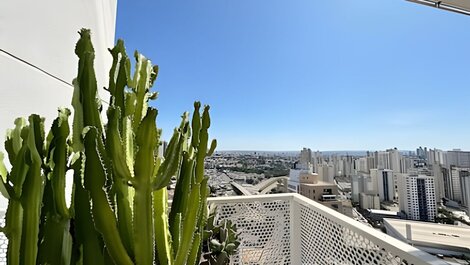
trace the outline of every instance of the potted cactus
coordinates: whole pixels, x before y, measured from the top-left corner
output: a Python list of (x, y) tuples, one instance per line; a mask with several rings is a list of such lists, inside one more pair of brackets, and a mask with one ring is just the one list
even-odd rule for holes
[[(163, 157), (158, 156), (161, 145), (161, 130), (156, 127), (157, 110), (149, 105), (149, 101), (156, 99), (157, 95), (151, 88), (158, 74), (158, 67), (151, 64), (150, 60), (135, 52), (135, 72), (131, 74), (131, 64), (121, 39), (110, 52), (113, 58), (107, 90), (110, 96), (106, 112), (100, 112), (103, 108), (98, 98), (97, 87), (93, 65), (94, 53), (89, 30), (82, 29), (75, 51), (79, 59), (78, 74), (73, 83), (73, 118), (70, 126), (71, 111), (66, 108), (60, 108), (49, 132), (45, 133), (43, 118), (33, 113), (28, 120), (20, 118), (15, 121), (15, 127), (8, 131), (5, 146), (7, 158), (12, 166), (8, 172), (2, 161), (4, 155), (0, 153), (0, 191), (9, 201), (6, 217), (6, 223), (2, 230), (8, 238), (7, 260), (10, 265), (28, 264), (140, 264), (199, 264), (201, 259), (203, 235), (207, 222), (208, 177), (204, 176), (204, 158), (213, 153), (216, 146), (215, 139), (209, 144), (208, 130), (210, 126), (209, 107), (205, 105), (201, 112), (201, 103), (195, 102), (191, 121), (188, 113), (184, 113), (180, 125), (175, 129)], [(172, 176), (178, 178), (171, 208), (168, 204), (167, 186)], [(73, 175), (73, 192), (69, 198), (65, 191), (66, 175)], [(103, 122), (102, 115), (106, 115), (107, 123)]]

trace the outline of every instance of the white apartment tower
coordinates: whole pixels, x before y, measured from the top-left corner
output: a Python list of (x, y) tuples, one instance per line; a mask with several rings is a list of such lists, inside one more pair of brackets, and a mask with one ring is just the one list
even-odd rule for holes
[(381, 201), (392, 201), (397, 198), (395, 198), (395, 183), (394, 178), (393, 171), (389, 169), (371, 169), (370, 172), (371, 178), (375, 179), (375, 180), (377, 184), (377, 189), (380, 200)]
[(470, 215), (470, 171), (462, 171), (461, 178), (461, 182), (460, 180), (462, 193), (463, 194), (462, 201), (462, 205), (466, 206), (467, 210), (467, 214)]
[(310, 148), (303, 148), (300, 153), (300, 159), (299, 163), (304, 167), (309, 164), (310, 164), (314, 165), (313, 161), (312, 152)]
[(329, 164), (324, 163), (316, 166), (316, 173), (318, 173), (320, 180), (330, 183), (334, 183), (335, 170), (333, 165), (329, 165)]
[(453, 200), (460, 203), (464, 200), (465, 193), (464, 195), (461, 183), (461, 176), (466, 175), (468, 174), (469, 168), (463, 168), (452, 166), (451, 165), (450, 172), (450, 185), (449, 185), (451, 190), (450, 195), (449, 197)]
[(378, 196), (378, 194), (377, 183), (376, 178), (372, 178), (371, 175), (362, 172), (357, 175), (353, 175), (351, 178), (351, 197), (352, 201), (357, 202), (361, 201), (360, 200), (360, 194), (363, 193), (366, 195), (371, 195)]
[(414, 174), (403, 174), (399, 180), (399, 190), (400, 210), (406, 213), (407, 217), (413, 220), (430, 221), (434, 221), (435, 217), (437, 213), (436, 200), (434, 177)]

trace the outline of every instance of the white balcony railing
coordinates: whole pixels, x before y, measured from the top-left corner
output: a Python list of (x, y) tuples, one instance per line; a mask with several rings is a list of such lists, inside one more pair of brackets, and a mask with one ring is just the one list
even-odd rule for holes
[(240, 234), (241, 242), (238, 253), (232, 260), (232, 264), (306, 264), (310, 265), (323, 264), (352, 264), (356, 265), (369, 264), (406, 264), (410, 265), (427, 264), (448, 264), (439, 259), (354, 220), (331, 209), (297, 194), (283, 194), (209, 198), (210, 202), (217, 205), (217, 219), (231, 219), (237, 226), (237, 230)]
[[(244, 196), (209, 198), (210, 203), (217, 205), (217, 219), (231, 219), (237, 226), (237, 231), (240, 235), (241, 243), (238, 254), (232, 258), (232, 264), (254, 265), (289, 264), (318, 265), (323, 264), (350, 265), (379, 264), (377, 265), (400, 264), (414, 265), (423, 264), (448, 264), (443, 261), (413, 247), (375, 230), (331, 209), (297, 194), (287, 194)], [(7, 241), (2, 233), (0, 239), (0, 264), (6, 264), (6, 247)], [(0, 223), (4, 225), (2, 217)]]

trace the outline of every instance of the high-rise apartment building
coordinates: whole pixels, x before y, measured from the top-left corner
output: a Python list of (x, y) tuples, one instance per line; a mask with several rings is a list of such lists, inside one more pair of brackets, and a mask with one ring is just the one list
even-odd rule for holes
[(378, 195), (361, 193), (359, 195), (359, 204), (360, 208), (365, 209), (375, 209), (379, 210), (380, 208), (380, 199)]
[(470, 215), (470, 171), (468, 170), (466, 171), (462, 171), (462, 173), (460, 177), (461, 178), (460, 183), (461, 183), (462, 197), (462, 205), (467, 207), (467, 214)]
[(414, 220), (430, 221), (434, 221), (435, 217), (437, 213), (436, 200), (434, 177), (414, 174), (403, 174), (399, 180), (399, 192), (400, 210), (406, 213), (407, 218)]
[(319, 176), (319, 178), (320, 180), (325, 182), (334, 183), (335, 170), (334, 166), (329, 164), (323, 163), (324, 164), (320, 164), (315, 168), (317, 168), (316, 172)]
[(313, 161), (312, 152), (310, 148), (303, 148), (300, 153), (300, 158), (299, 163), (304, 167), (310, 164), (314, 165)]
[(390, 167), (387, 169), (390, 169), (395, 172), (405, 173), (401, 171), (401, 155), (399, 151), (395, 148), (393, 149), (388, 149), (387, 151), (389, 154), (389, 161)]
[(299, 191), (300, 179), (300, 175), (305, 174), (309, 174), (313, 173), (313, 168), (311, 164), (302, 164), (296, 163), (293, 169), (290, 169), (289, 175), (288, 186), (288, 191), (298, 193)]
[(464, 168), (453, 166), (451, 166), (450, 169), (451, 193), (449, 198), (459, 203), (461, 203), (463, 199), (463, 196), (461, 188), (461, 175), (466, 173), (468, 172), (468, 168)]
[(449, 166), (453, 166), (466, 168), (470, 168), (470, 152), (468, 151), (462, 151), (458, 149), (456, 149), (451, 151), (447, 151), (447, 165)]
[(363, 193), (366, 195), (371, 195), (378, 196), (377, 179), (378, 178), (374, 178), (369, 174), (361, 172), (356, 175), (353, 175), (351, 179), (351, 198), (353, 202), (360, 202), (360, 194)]
[(377, 168), (389, 169), (391, 168), (390, 161), (390, 153), (385, 151), (386, 152), (377, 152)]
[(372, 169), (371, 168), (370, 173), (371, 178), (375, 179), (375, 180), (377, 184), (377, 189), (379, 197), (381, 201), (392, 201), (396, 199), (395, 194), (395, 183), (394, 178), (393, 171), (389, 169)]

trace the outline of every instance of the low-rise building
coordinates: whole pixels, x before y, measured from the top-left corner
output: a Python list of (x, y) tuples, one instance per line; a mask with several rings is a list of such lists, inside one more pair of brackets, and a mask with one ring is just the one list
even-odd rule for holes
[(352, 207), (350, 202), (343, 201), (339, 199), (339, 194), (337, 185), (333, 183), (326, 182), (319, 180), (319, 175), (315, 173), (305, 173), (299, 175), (300, 184), (299, 187), (299, 193), (304, 196), (310, 199), (318, 202), (324, 205), (348, 216), (352, 217)]

